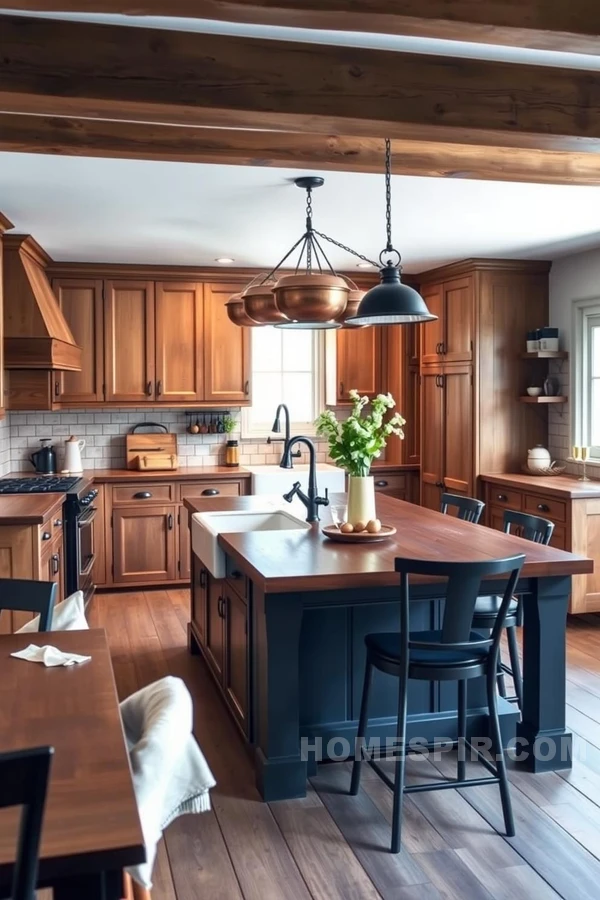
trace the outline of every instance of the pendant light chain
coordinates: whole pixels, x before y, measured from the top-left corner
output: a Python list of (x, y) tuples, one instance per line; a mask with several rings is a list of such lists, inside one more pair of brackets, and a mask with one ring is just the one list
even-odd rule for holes
[(307, 243), (306, 246), (306, 269), (308, 274), (310, 274), (312, 270), (312, 189), (308, 186), (307, 191), (306, 220)]
[[(401, 259), (401, 255), (399, 251), (394, 248), (392, 241), (392, 214), (391, 191), (391, 139), (385, 138), (385, 184), (386, 206), (386, 233), (387, 241), (385, 249), (380, 255), (380, 262), (383, 266), (383, 257), (385, 253), (395, 253), (398, 259), (395, 265), (400, 268)], [(387, 264), (391, 264), (390, 260)]]

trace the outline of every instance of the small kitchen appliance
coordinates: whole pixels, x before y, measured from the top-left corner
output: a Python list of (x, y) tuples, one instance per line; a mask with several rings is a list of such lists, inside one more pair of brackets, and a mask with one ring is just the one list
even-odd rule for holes
[(30, 461), (34, 467), (36, 472), (40, 474), (56, 474), (56, 453), (50, 443), (50, 439), (41, 439), (41, 449), (33, 453), (30, 457)]

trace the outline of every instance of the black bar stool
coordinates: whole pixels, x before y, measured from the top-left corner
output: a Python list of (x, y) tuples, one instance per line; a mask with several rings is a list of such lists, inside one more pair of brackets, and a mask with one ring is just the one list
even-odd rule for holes
[[(518, 650), (518, 645), (516, 627), (520, 624), (519, 615), (519, 601), (514, 597), (509, 606), (504, 625), (506, 629), (510, 662), (510, 666), (504, 663), (500, 654), (497, 680), (499, 693), (504, 698), (516, 703), (522, 711), (523, 683)], [(542, 544), (549, 544), (554, 528), (554, 523), (543, 518), (505, 509), (503, 517), (504, 533), (511, 533), (512, 526), (520, 530), (518, 536)], [(500, 608), (502, 598), (497, 596), (478, 597), (474, 611), (473, 628), (492, 630)], [(515, 689), (515, 696), (508, 698), (506, 694), (505, 673), (512, 676)]]
[(52, 617), (57, 593), (57, 584), (52, 582), (12, 579), (0, 579), (0, 616), (3, 610), (29, 612), (40, 614), (39, 632), (43, 632), (51, 630)]
[(447, 514), (449, 506), (458, 509), (457, 515), (459, 519), (478, 524), (480, 520), (485, 504), (481, 501), (473, 498), (447, 493), (443, 493), (441, 497), (441, 503), (440, 510), (443, 514)]
[[(395, 777), (393, 782), (373, 759), (366, 760), (394, 793), (391, 850), (395, 854), (401, 849), (402, 806), (404, 793), (481, 785), (494, 782), (499, 785), (506, 832), (509, 837), (515, 832), (504, 753), (497, 710), (496, 675), (500, 641), (505, 618), (526, 555), (474, 563), (438, 562), (398, 558), (394, 567), (401, 577), (400, 604), (400, 631), (366, 635), (367, 659), (350, 792), (358, 794), (368, 720), (369, 695), (374, 667), (399, 679), (399, 690)], [(456, 681), (458, 690), (458, 765), (456, 780), (405, 786), (408, 680)], [(442, 628), (437, 631), (410, 632), (410, 603), (409, 576), (414, 574), (447, 579)], [(467, 679), (486, 677), (491, 747), (495, 765), (466, 740), (467, 718)], [(472, 630), (473, 610), (481, 589), (482, 579), (507, 576), (506, 587), (490, 638)], [(483, 778), (467, 779), (464, 751), (467, 745), (492, 775)]]

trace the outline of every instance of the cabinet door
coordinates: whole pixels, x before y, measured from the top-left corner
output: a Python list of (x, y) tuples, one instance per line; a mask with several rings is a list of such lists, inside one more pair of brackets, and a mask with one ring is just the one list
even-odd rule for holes
[(473, 327), (474, 309), (472, 279), (467, 277), (444, 284), (444, 309), (445, 331), (443, 354), (444, 362), (471, 362), (473, 358)]
[(470, 365), (445, 367), (443, 376), (444, 412), (444, 459), (443, 482), (448, 492), (473, 496), (474, 487), (473, 478), (473, 403), (472, 370)]
[(190, 614), (191, 621), (195, 627), (195, 632), (201, 645), (206, 646), (206, 626), (207, 606), (208, 584), (209, 573), (196, 556), (192, 563), (191, 606)]
[(203, 326), (203, 293), (201, 284), (191, 283), (162, 283), (155, 285), (156, 361), (156, 399), (160, 402), (196, 402), (204, 400), (203, 347), (204, 343)]
[(58, 402), (65, 405), (72, 403), (95, 403), (104, 401), (104, 350), (103, 327), (103, 284), (101, 280), (89, 279), (54, 279), (52, 285), (62, 311), (76, 343), (82, 350), (81, 364), (82, 368), (80, 372), (57, 372), (59, 387)]
[(175, 518), (178, 510), (174, 504), (163, 506), (126, 507), (113, 509), (113, 551), (114, 583), (141, 583), (171, 581), (176, 579), (176, 559)]
[(569, 612), (573, 613), (596, 612), (600, 611), (600, 499), (592, 498), (584, 500), (571, 500), (571, 544), (570, 551), (591, 558), (594, 562), (594, 573), (587, 575), (577, 575), (572, 578), (572, 592)]
[(154, 310), (154, 286), (152, 282), (110, 281), (105, 283), (104, 317), (105, 321), (105, 377), (107, 402), (146, 402), (155, 399), (155, 333)]
[(421, 410), (421, 380), (418, 368), (410, 367), (406, 375), (402, 404), (399, 408), (401, 413), (406, 420), (403, 429), (405, 436), (402, 442), (403, 462), (407, 464), (420, 465), (420, 452), (421, 430), (420, 426)]
[(208, 574), (206, 604), (207, 602), (205, 656), (221, 683), (223, 678), (225, 638), (224, 601), (223, 593), (224, 589), (224, 581), (215, 579)]
[(444, 463), (443, 455), (444, 445), (444, 395), (441, 368), (424, 369), (421, 375), (421, 464), (422, 468), (421, 477), (422, 489), (421, 504), (429, 508), (439, 510)]
[(445, 322), (444, 299), (444, 287), (441, 283), (434, 285), (425, 285), (420, 292), (424, 299), (431, 314), (436, 315), (439, 319), (424, 323), (420, 326), (421, 332), (421, 363), (426, 364), (439, 364), (442, 359), (441, 349), (444, 341)]
[(240, 284), (231, 283), (227, 284), (204, 284), (204, 399), (208, 402), (227, 402), (247, 406), (251, 404), (251, 348), (250, 329), (233, 324), (228, 317), (225, 304), (231, 295), (240, 290)]
[(351, 403), (348, 394), (350, 390), (355, 389), (362, 395), (373, 397), (381, 391), (382, 354), (381, 349), (381, 329), (373, 327), (367, 328), (346, 328), (336, 331), (337, 357), (337, 377), (336, 398), (339, 405)]
[(248, 669), (248, 613), (247, 606), (243, 599), (233, 590), (226, 590), (224, 598), (226, 631), (225, 648), (224, 687), (231, 708), (246, 733), (248, 729), (248, 690), (249, 686)]
[(56, 603), (61, 602), (64, 598), (65, 594), (64, 587), (64, 564), (63, 541), (61, 534), (52, 544), (44, 554), (41, 559), (41, 575), (42, 579), (56, 583), (57, 587)]

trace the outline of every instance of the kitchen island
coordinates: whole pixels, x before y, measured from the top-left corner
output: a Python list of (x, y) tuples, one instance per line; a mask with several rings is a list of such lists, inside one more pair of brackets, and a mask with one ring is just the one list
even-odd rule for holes
[[(202, 653), (211, 668), (224, 697), (255, 755), (257, 784), (264, 799), (271, 800), (303, 796), (320, 749), (324, 758), (335, 758), (355, 737), (365, 661), (364, 635), (399, 628), (399, 581), (393, 565), (396, 556), (453, 561), (478, 561), (524, 553), (527, 557), (517, 591), (524, 596), (524, 709), (521, 723), (515, 706), (499, 700), (504, 740), (516, 735), (522, 740), (523, 764), (533, 770), (566, 768), (571, 765), (570, 737), (565, 728), (565, 643), (566, 613), (572, 575), (592, 572), (592, 560), (504, 534), (382, 495), (376, 505), (382, 522), (396, 526), (397, 534), (385, 542), (358, 546), (331, 542), (322, 535), (318, 525), (304, 531), (254, 532), (220, 534), (217, 542), (226, 555), (226, 576), (216, 582), (197, 556), (193, 561), (190, 651)], [(456, 738), (456, 686), (410, 682), (408, 738)], [(383, 738), (394, 736), (398, 682), (378, 672), (374, 685), (369, 736)], [(412, 586), (411, 628), (418, 629), (438, 628), (441, 612), (439, 583), (421, 578)], [(261, 510), (264, 497), (186, 499), (187, 511)], [(483, 686), (475, 679), (469, 686), (468, 715), (470, 735), (486, 735), (486, 711)], [(322, 512), (322, 525), (331, 521), (327, 507)]]

